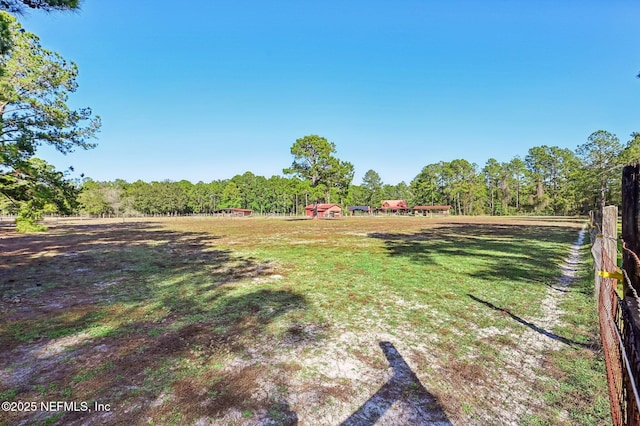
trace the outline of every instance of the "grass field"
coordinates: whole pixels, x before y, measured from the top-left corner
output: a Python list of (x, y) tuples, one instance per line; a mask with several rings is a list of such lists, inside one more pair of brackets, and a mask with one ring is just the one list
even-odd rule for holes
[[(498, 424), (610, 424), (607, 392), (588, 263), (581, 264), (577, 277), (567, 289), (557, 288), (561, 267), (585, 220), (570, 218), (455, 218), (441, 219), (385, 217), (332, 220), (177, 218), (149, 220), (58, 221), (44, 234), (20, 235), (0, 226), (0, 401), (37, 402), (37, 411), (0, 413), (0, 424), (106, 424), (325, 425)], [(42, 410), (39, 403), (53, 401), (100, 403), (102, 411)], [(558, 321), (547, 321), (549, 302)], [(581, 246), (582, 258), (588, 260), (588, 246)]]

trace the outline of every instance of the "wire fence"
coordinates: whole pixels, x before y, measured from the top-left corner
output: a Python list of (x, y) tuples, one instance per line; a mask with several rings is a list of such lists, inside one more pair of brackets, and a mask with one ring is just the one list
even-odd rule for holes
[[(632, 310), (636, 305), (628, 303), (617, 294), (618, 279), (626, 281), (629, 286), (629, 277), (624, 267), (620, 273), (618, 269), (617, 254), (616, 248), (617, 244), (616, 231), (607, 235), (595, 221), (592, 225), (591, 241), (596, 273), (595, 278), (595, 287), (598, 305), (599, 324), (607, 374), (612, 420), (614, 425), (625, 425), (640, 426), (640, 399), (638, 393), (640, 373), (640, 330), (634, 320)], [(617, 220), (617, 208), (614, 216)]]

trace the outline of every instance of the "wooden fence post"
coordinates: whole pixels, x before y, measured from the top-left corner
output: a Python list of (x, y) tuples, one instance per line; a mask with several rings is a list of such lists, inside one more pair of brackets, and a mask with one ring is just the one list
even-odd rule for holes
[(594, 261), (595, 275), (594, 279), (595, 285), (595, 295), (599, 298), (601, 283), (603, 279), (600, 273), (603, 271), (614, 273), (618, 271), (617, 258), (617, 223), (618, 211), (617, 206), (606, 206), (603, 211), (601, 217), (601, 222), (597, 224), (597, 216), (595, 211), (590, 212), (590, 216), (592, 228), (591, 236), (592, 246), (591, 250)]
[(617, 238), (618, 240), (617, 232), (618, 210), (618, 206), (606, 206), (603, 211), (602, 220), (602, 229), (603, 249), (606, 254), (606, 259), (604, 259), (603, 270), (610, 272), (617, 272), (618, 268), (617, 261)]
[(629, 278), (630, 283), (625, 282), (623, 286), (624, 292), (624, 298), (631, 297), (640, 290), (640, 281), (637, 257), (640, 247), (639, 232), (640, 204), (640, 186), (639, 182), (640, 170), (640, 163), (636, 163), (624, 167), (622, 175), (622, 239), (624, 243), (623, 256), (623, 266)]
[(623, 281), (623, 303), (629, 307), (629, 322), (633, 325), (634, 333), (634, 338), (632, 343), (636, 349), (640, 348), (640, 307), (638, 297), (640, 293), (640, 259), (638, 255), (640, 251), (640, 235), (639, 231), (640, 211), (640, 161), (624, 167), (622, 175), (622, 225), (623, 257), (622, 268), (628, 278)]

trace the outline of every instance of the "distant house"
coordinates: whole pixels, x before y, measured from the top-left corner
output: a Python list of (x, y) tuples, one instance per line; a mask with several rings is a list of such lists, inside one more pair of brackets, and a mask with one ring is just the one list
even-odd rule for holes
[(406, 200), (384, 200), (382, 203), (382, 208), (390, 210), (407, 209), (407, 205)]
[(357, 212), (362, 212), (366, 214), (368, 214), (371, 212), (371, 208), (368, 206), (348, 206), (347, 209), (350, 213), (352, 216)]
[(448, 205), (444, 206), (439, 206), (433, 205), (431, 206), (415, 206), (412, 208), (414, 215), (425, 215), (425, 217), (427, 213), (436, 213), (440, 215), (449, 215), (450, 213), (451, 206)]
[(404, 214), (408, 213), (411, 210), (407, 206), (406, 200), (383, 200), (381, 209), (376, 210), (387, 213)]
[(215, 212), (219, 214), (237, 217), (242, 217), (251, 216), (252, 214), (252, 210), (248, 209), (236, 208), (223, 208), (225, 209), (220, 209)]
[[(336, 204), (317, 204), (317, 217), (322, 218), (335, 217), (339, 217), (342, 215), (342, 211), (341, 207)], [(313, 204), (305, 206), (305, 210), (306, 216), (313, 217), (314, 213), (314, 205)]]

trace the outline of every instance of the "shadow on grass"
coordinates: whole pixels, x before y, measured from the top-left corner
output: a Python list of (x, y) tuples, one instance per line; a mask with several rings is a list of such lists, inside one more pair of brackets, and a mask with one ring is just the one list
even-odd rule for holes
[[(265, 374), (277, 367), (269, 365), (269, 359), (253, 353), (255, 340), (264, 339), (275, 346), (288, 338), (287, 326), (292, 320), (285, 318), (281, 335), (274, 331), (273, 324), (290, 314), (297, 318), (308, 308), (307, 299), (288, 288), (268, 285), (274, 270), (269, 263), (214, 246), (217, 237), (204, 233), (170, 231), (148, 223), (66, 226), (44, 234), (22, 236), (9, 233), (0, 240), (0, 379), (0, 394), (12, 395), (13, 400), (78, 400), (108, 403), (112, 408), (110, 412), (12, 413), (11, 422), (56, 422), (60, 424), (105, 423), (135, 423), (144, 417), (151, 423), (193, 422), (201, 418), (216, 418), (234, 410), (255, 418), (290, 420), (298, 418), (288, 407), (286, 391), (262, 390)], [(319, 338), (319, 334), (297, 335), (295, 340), (298, 345)], [(228, 365), (233, 359), (244, 359), (240, 364)]]
[(473, 300), (486, 306), (493, 310), (495, 310), (506, 314), (519, 323), (542, 335), (543, 335), (553, 340), (559, 341), (567, 345), (576, 347), (589, 348), (590, 346), (583, 343), (577, 342), (558, 335), (539, 327), (534, 324), (529, 322), (514, 314), (508, 310), (497, 306), (489, 302), (476, 297), (470, 293), (466, 295)]
[(395, 403), (402, 403), (411, 406), (411, 411), (415, 418), (409, 419), (402, 419), (411, 424), (437, 424), (442, 425), (451, 424), (435, 396), (428, 392), (392, 343), (388, 342), (380, 342), (379, 345), (393, 370), (393, 375), (388, 382), (384, 385), (355, 412), (339, 426), (374, 426)]
[[(557, 266), (561, 263), (567, 251), (557, 244), (567, 244), (575, 237), (576, 229), (563, 226), (476, 224), (448, 224), (443, 226), (409, 234), (373, 233), (368, 236), (382, 240), (390, 257), (405, 257), (420, 264), (439, 267), (472, 277), (490, 280), (515, 280), (534, 283), (544, 283), (557, 279)], [(475, 265), (461, 270), (458, 263), (462, 261), (471, 262)]]

